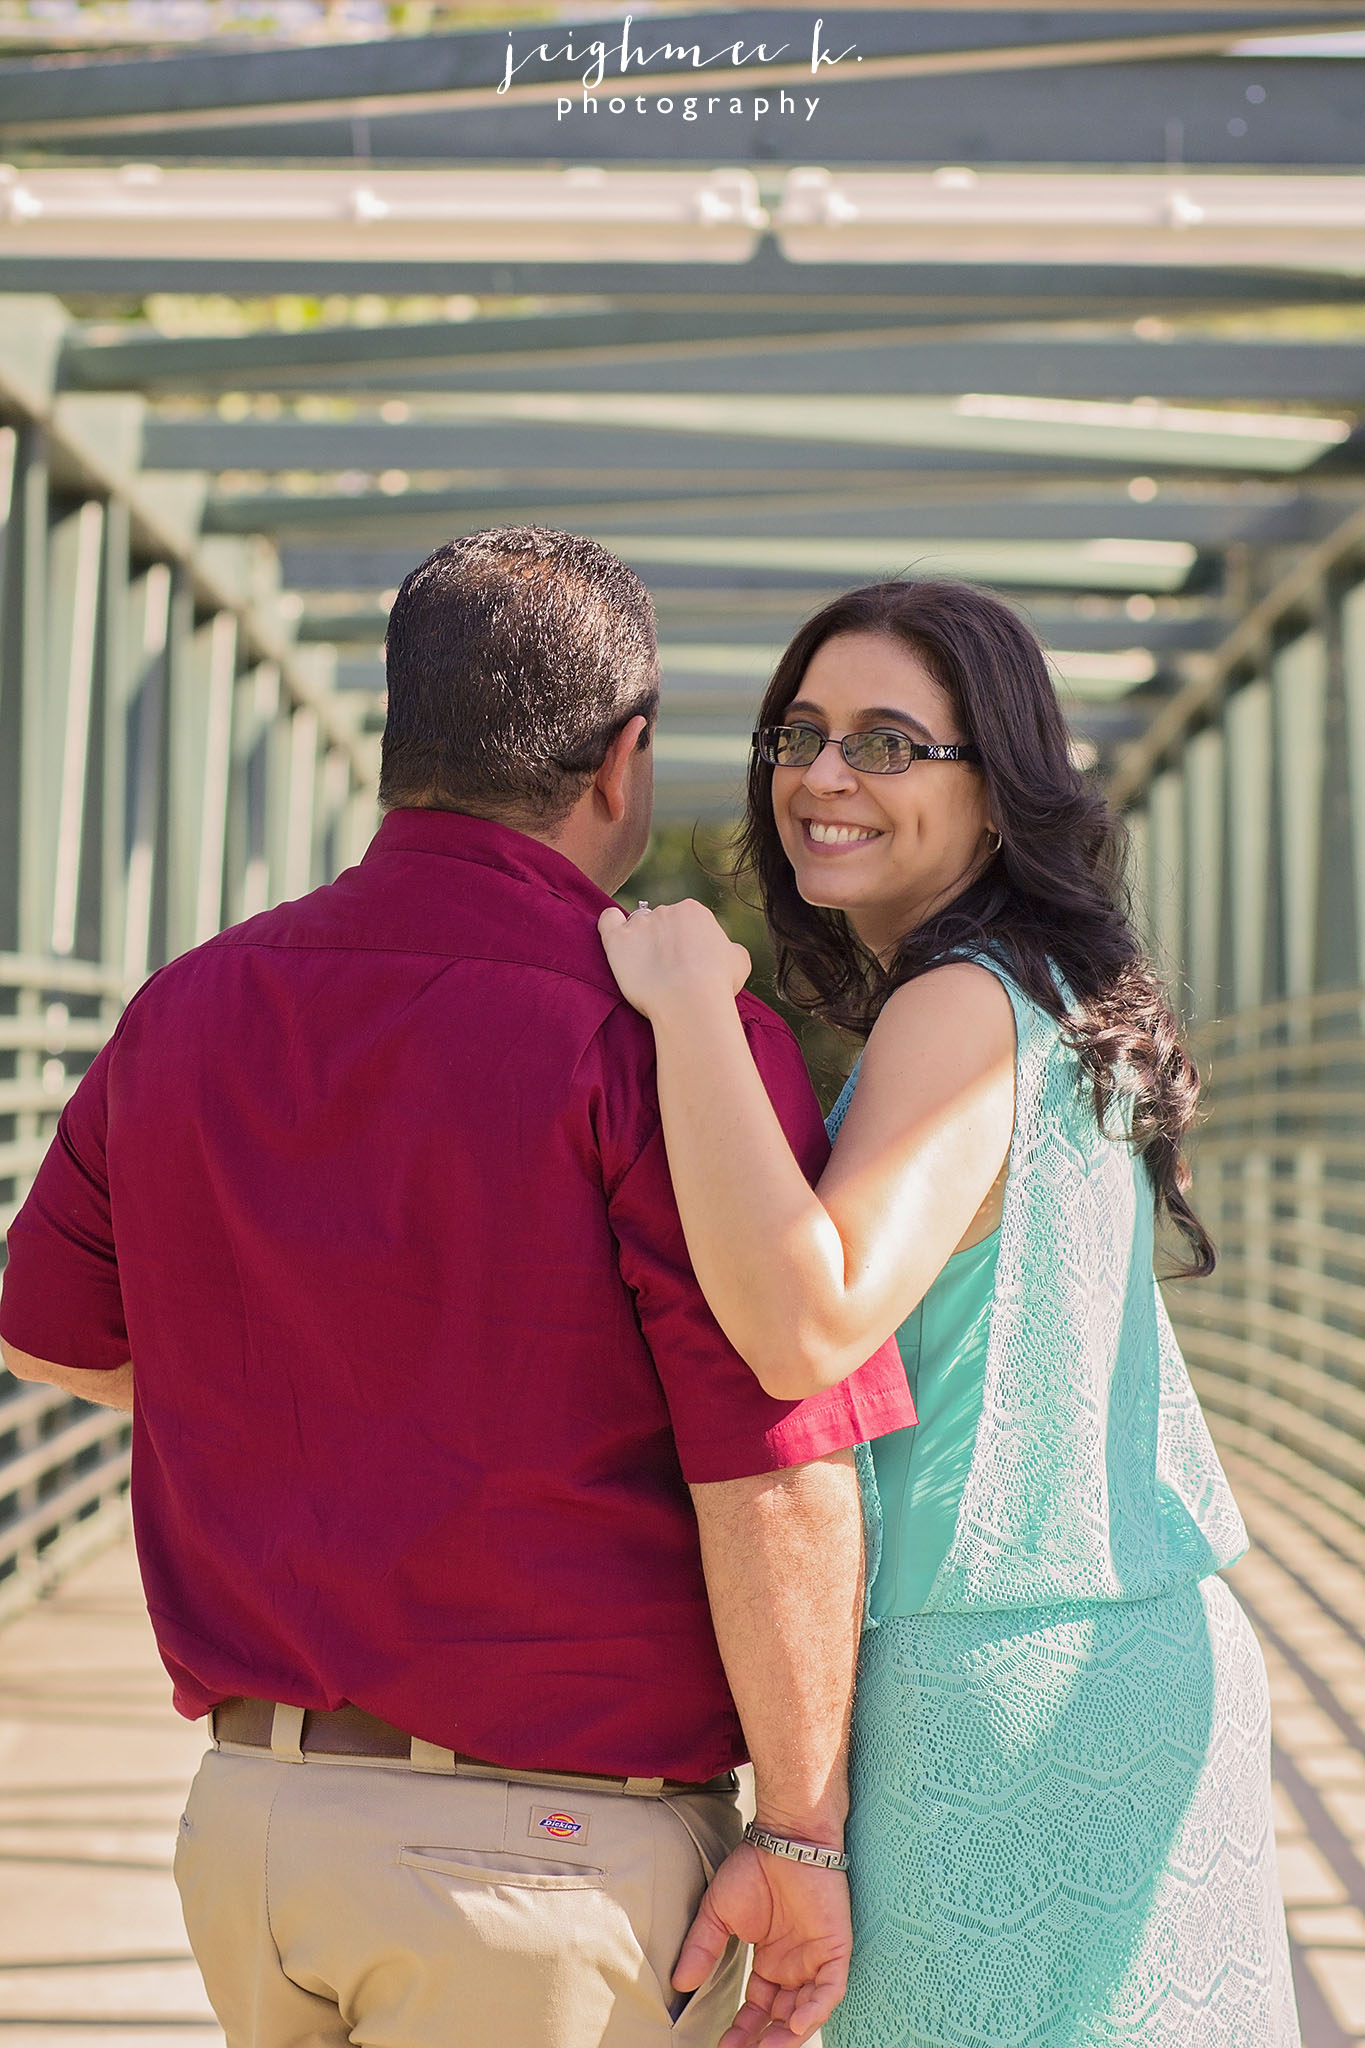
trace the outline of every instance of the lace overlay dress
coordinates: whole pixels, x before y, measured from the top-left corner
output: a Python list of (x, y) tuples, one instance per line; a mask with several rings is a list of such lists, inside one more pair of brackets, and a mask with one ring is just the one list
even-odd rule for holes
[[(980, 1264), (990, 1294), (978, 1400), (944, 1406), (945, 1425), (966, 1430), (956, 1514), (934, 1516), (929, 1560), (877, 1578), (881, 1523), (872, 1456), (862, 1455), (873, 1585), (854, 1716), (850, 1845), (856, 1940), (849, 1994), (823, 2033), (829, 2048), (1295, 2048), (1299, 2040), (1271, 1830), (1268, 1697), (1262, 1656), (1239, 1605), (1217, 1574), (1247, 1542), (1153, 1280), (1151, 1184), (1127, 1144), (1098, 1130), (1088, 1084), (1056, 1023), (1001, 975), (1014, 1007), (1017, 1036), (1016, 1120), (997, 1256)], [(918, 1542), (914, 1508), (890, 1524), (902, 1546)], [(886, 1599), (887, 1582), (914, 1589), (911, 1599)], [(857, 1076), (829, 1119), (837, 1132)]]

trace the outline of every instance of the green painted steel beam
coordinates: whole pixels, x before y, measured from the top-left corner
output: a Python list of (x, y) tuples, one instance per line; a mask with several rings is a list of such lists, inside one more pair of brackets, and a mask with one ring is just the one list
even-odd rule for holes
[[(578, 79), (593, 38), (606, 43), (612, 75), (624, 69), (620, 19), (565, 27), (536, 20), (490, 29), (344, 45), (251, 51), (194, 51), (119, 61), (83, 61), (36, 73), (27, 66), (0, 66), (0, 129), (26, 138), (69, 132), (71, 123), (103, 123), (118, 134), (159, 113), (188, 123), (200, 116), (308, 113), (349, 116), (356, 101), (372, 120), (393, 102), (431, 106), (434, 94), (455, 97), (508, 82), (508, 44), (523, 58), (520, 83)], [(971, 75), (1024, 61), (1123, 61), (1149, 52), (1167, 58), (1187, 46), (1218, 50), (1251, 33), (1306, 29), (1357, 17), (1358, 10), (1326, 0), (1317, 6), (1204, 6), (1200, 8), (1085, 8), (1074, 10), (923, 8), (908, 18), (898, 10), (848, 8), (835, 16), (842, 41), (873, 61), (895, 54), (919, 60), (933, 79), (953, 75), (956, 56)], [(633, 50), (651, 56), (644, 73), (689, 69), (662, 54), (659, 45), (696, 46), (701, 57), (762, 45), (768, 62), (809, 56), (813, 17), (803, 10), (715, 8), (635, 27)]]
[[(1340, 453), (1352, 434), (1349, 419), (1292, 414), (983, 395), (946, 399), (826, 393), (820, 397), (681, 393), (528, 393), (447, 395), (440, 417), (398, 424), (357, 422), (150, 420), (143, 441), (143, 461), (153, 468), (251, 471), (359, 471), (357, 497), (365, 490), (364, 472), (554, 466), (556, 450), (578, 448), (581, 467), (611, 464), (621, 444), (634, 444), (638, 461), (658, 472), (678, 462), (695, 468), (726, 450), (726, 468), (743, 454), (752, 466), (812, 460), (812, 450), (858, 451), (857, 464), (921, 466), (934, 457), (1037, 469), (1063, 463), (1113, 469), (1286, 475)], [(289, 505), (274, 510), (267, 495), (259, 504), (265, 522), (291, 516)]]
[[(10, 155), (45, 147), (67, 155), (159, 160), (350, 160), (429, 162), (752, 163), (1095, 165), (1182, 163), (1239, 167), (1358, 165), (1365, 142), (1359, 117), (1359, 86), (1351, 63), (1224, 57), (1214, 48), (1103, 39), (1072, 49), (1019, 46), (1011, 62), (931, 64), (896, 50), (908, 10), (887, 9), (844, 31), (861, 46), (862, 66), (820, 76), (816, 117), (779, 109), (777, 68), (752, 65), (721, 85), (720, 74), (688, 73), (679, 90), (717, 97), (719, 108), (686, 122), (676, 92), (671, 113), (653, 104), (660, 84), (634, 76), (615, 110), (604, 91), (595, 115), (581, 106), (581, 87), (522, 76), (507, 96), (473, 80), (386, 93), (353, 84), (336, 96), (261, 99), (259, 77), (226, 106), (223, 85), (210, 78), (199, 96), (166, 103), (179, 59), (156, 64), (53, 67), (48, 76), (85, 72), (86, 109), (93, 105), (95, 71), (162, 71), (139, 110), (55, 113), (60, 94), (46, 94), (40, 115), (29, 92), (33, 67), (9, 66), (7, 105), (0, 109), (0, 143)], [(809, 48), (781, 85), (808, 87)], [(766, 13), (757, 35), (773, 43), (776, 17)], [(1267, 97), (1249, 106), (1244, 93), (1253, 85)], [(68, 108), (79, 105), (75, 84), (66, 87)], [(350, 53), (375, 62), (375, 45)]]
[[(1304, 404), (1365, 402), (1365, 351), (1358, 342), (1091, 339), (1087, 338), (882, 340), (875, 331), (898, 317), (882, 313), (869, 334), (848, 333), (869, 315), (794, 309), (691, 314), (636, 310), (374, 329), (351, 327), (211, 338), (142, 338), (124, 342), (67, 344), (58, 373), (67, 388), (180, 392), (307, 389), (344, 392), (520, 389), (733, 391), (815, 393), (829, 390), (902, 395), (956, 394), (965, 390), (1083, 398), (1269, 399)], [(841, 328), (837, 342), (816, 342), (811, 334)]]
[[(1135, 648), (1149, 649), (1156, 657), (1211, 648), (1225, 635), (1227, 620), (1217, 611), (1171, 619), (1136, 619), (1120, 614), (1094, 618), (1074, 610), (1063, 614), (1054, 606), (1030, 605), (1025, 608), (1047, 645), (1064, 651), (1123, 653)], [(685, 616), (677, 617), (661, 606), (661, 630), (724, 636), (724, 644), (763, 651), (784, 644), (814, 605), (790, 593), (782, 593), (783, 603), (759, 624), (747, 624), (718, 607), (726, 593), (697, 590), (690, 593)], [(306, 611), (300, 622), (300, 641), (370, 649), (368, 656), (345, 655), (338, 668), (341, 679), (348, 660), (374, 661), (386, 627), (387, 612), (377, 607), (348, 613)]]
[(769, 240), (744, 264), (524, 262), (431, 261), (234, 259), (205, 254), (187, 258), (6, 255), (0, 259), (0, 292), (81, 294), (118, 301), (159, 292), (309, 295), (437, 293), (543, 298), (595, 296), (614, 300), (687, 301), (689, 305), (801, 301), (857, 318), (859, 304), (901, 307), (909, 300), (947, 322), (980, 320), (1121, 319), (1280, 305), (1357, 305), (1365, 300), (1365, 278), (1305, 271), (1047, 263), (799, 264), (788, 262)]
[[(704, 631), (768, 642), (789, 637), (803, 618), (849, 585), (849, 576), (831, 577), (797, 570), (768, 574), (738, 567), (727, 574), (652, 563), (643, 571), (659, 612), (662, 631), (683, 639)], [(393, 591), (435, 542), (428, 534), (403, 547), (286, 546), (280, 559), (285, 582), (304, 605), (302, 639), (378, 642), (382, 637), (387, 592)], [(1229, 630), (1228, 616), (1205, 595), (1142, 604), (1134, 615), (1121, 598), (1092, 594), (1073, 600), (1054, 592), (1017, 600), (1049, 644), (1071, 648), (1121, 649), (1140, 644), (1163, 649), (1202, 649), (1217, 644)], [(326, 629), (332, 619), (339, 625), (335, 636)]]
[(112, 341), (74, 333), (66, 339), (59, 368), (60, 382), (69, 389), (142, 389), (148, 392), (299, 388), (386, 389), (413, 376), (432, 377), (460, 371), (464, 361), (553, 354), (557, 359), (602, 350), (652, 351), (680, 344), (846, 333), (850, 324), (876, 332), (923, 314), (911, 298), (902, 305), (850, 310), (842, 305), (672, 306), (629, 305), (514, 316), (372, 326), (321, 326), (297, 332), (274, 330), (223, 336), (169, 336), (139, 329)]
[[(442, 508), (446, 533), (478, 531), (482, 526), (530, 523), (574, 529), (584, 524), (627, 521), (634, 534), (707, 534), (722, 520), (727, 532), (742, 536), (815, 540), (834, 531), (847, 538), (912, 540), (917, 537), (989, 540), (1084, 540), (1101, 532), (1117, 538), (1185, 541), (1205, 550), (1240, 544), (1284, 546), (1310, 543), (1332, 529), (1342, 515), (1339, 498), (1325, 493), (1253, 491), (1243, 500), (1234, 492), (1187, 495), (1176, 488), (1137, 503), (1125, 490), (1066, 497), (1025, 488), (1012, 496), (1004, 479), (987, 498), (895, 497), (870, 476), (862, 493), (846, 486), (837, 494), (800, 492), (730, 500), (703, 494), (694, 506), (685, 498), (639, 501), (638, 490), (614, 504), (608, 497), (527, 501), (514, 495), (472, 494), (462, 511), (446, 496)], [(306, 524), (312, 499), (297, 499), (299, 524)], [(405, 497), (381, 499), (401, 519)], [(225, 498), (211, 509), (210, 522), (235, 501)]]

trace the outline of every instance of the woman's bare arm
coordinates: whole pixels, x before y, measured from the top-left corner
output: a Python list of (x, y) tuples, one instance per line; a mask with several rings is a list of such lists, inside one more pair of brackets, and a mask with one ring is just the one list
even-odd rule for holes
[(1013, 1121), (1014, 1031), (1010, 1000), (996, 976), (969, 962), (947, 964), (894, 993), (869, 1039), (854, 1100), (825, 1173), (812, 1191), (790, 1150), (750, 1057), (734, 999), (738, 953), (701, 905), (685, 902), (629, 921), (604, 913), (603, 938), (623, 992), (653, 1023), (657, 1043), (659, 1096), (673, 1182), (696, 1275), (721, 1326), (770, 1394), (800, 1399), (846, 1378), (905, 1319), (980, 1215), (1007, 1157)]

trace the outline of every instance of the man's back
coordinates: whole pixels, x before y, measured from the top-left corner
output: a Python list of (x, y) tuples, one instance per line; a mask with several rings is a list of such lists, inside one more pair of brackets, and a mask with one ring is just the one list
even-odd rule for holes
[[(851, 1939), (843, 1876), (804, 1867), (838, 1849), (847, 1798), (843, 1754), (856, 1652), (862, 1527), (850, 1446), (914, 1420), (895, 1345), (818, 1400), (775, 1404), (720, 1334), (689, 1266), (659, 1129), (650, 1028), (620, 1001), (596, 924), (649, 842), (659, 670), (653, 605), (638, 576), (590, 539), (533, 528), (497, 528), (442, 544), (405, 579), (388, 617), (380, 833), (359, 869), (176, 960), (138, 994), (70, 1102), (10, 1236), (0, 1313), (0, 1354), (11, 1373), (134, 1412), (133, 1514), (152, 1621), (186, 1715), (213, 1714), (175, 1857), (188, 1934), (230, 2048), (347, 2048), (359, 2039), (420, 2048), (716, 2048), (740, 2003), (742, 1942), (794, 1992), (820, 1957), (820, 2012), (838, 1998)], [(741, 997), (750, 1045), (799, 1158), (814, 1169), (828, 1149), (792, 1036), (761, 1006)], [(738, 1700), (752, 1752), (763, 1846), (741, 1849), (732, 1765), (743, 1753)]]
[[(135, 1504), (149, 1602), (183, 1712), (198, 1715), (226, 1696), (267, 1696), (330, 1709), (347, 1700), (431, 1742), (507, 1765), (706, 1779), (744, 1753), (710, 1624), (687, 1486), (798, 1461), (849, 1439), (846, 1395), (828, 1443), (806, 1403), (796, 1415), (769, 1401), (718, 1333), (690, 1274), (659, 1135), (649, 1030), (619, 999), (594, 929), (606, 896), (555, 851), (505, 827), (446, 812), (397, 811), (362, 864), (311, 897), (260, 916), (167, 968), (136, 1001), (69, 1122), (66, 1147), (89, 1171), (93, 1215), (68, 1222), (98, 1236), (101, 1104), (122, 1319), (110, 1342), (135, 1358), (139, 1396)], [(786, 1124), (813, 1167), (824, 1154), (818, 1113), (786, 1027), (746, 998), (750, 1036)]]

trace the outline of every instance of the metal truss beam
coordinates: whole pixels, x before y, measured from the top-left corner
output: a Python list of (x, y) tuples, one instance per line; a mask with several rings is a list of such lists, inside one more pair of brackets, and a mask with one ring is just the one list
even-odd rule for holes
[[(383, 640), (387, 619), (383, 593), (396, 587), (421, 556), (417, 551), (349, 552), (290, 550), (284, 556), (285, 571), (296, 590), (309, 593), (297, 630), (300, 641), (376, 649)], [(1227, 611), (1205, 600), (1164, 601), (1151, 616), (1134, 617), (1120, 601), (1090, 598), (1068, 602), (1055, 596), (1020, 604), (1047, 645), (1063, 650), (1105, 652), (1147, 648), (1159, 659), (1184, 650), (1209, 650), (1227, 635)], [(664, 643), (704, 640), (761, 648), (783, 645), (806, 615), (837, 594), (837, 586), (807, 586), (799, 590), (756, 587), (737, 592), (712, 587), (664, 585), (655, 581), (654, 594)], [(339, 603), (327, 600), (331, 588), (344, 592)]]
[[(485, 30), (347, 46), (239, 53), (217, 51), (30, 71), (0, 72), (0, 128), (7, 140), (139, 133), (159, 116), (182, 131), (240, 119), (375, 118), (416, 106), (430, 112), (466, 105), (505, 84), (509, 39), (524, 58), (544, 46), (547, 58), (533, 60), (533, 83), (521, 78), (500, 95), (505, 104), (538, 85), (579, 81), (591, 62), (590, 45), (600, 39), (613, 55), (609, 76), (688, 78), (689, 57), (674, 62), (663, 48), (695, 45), (705, 60), (733, 50), (743, 76), (744, 53), (764, 47), (770, 77), (786, 55), (809, 62), (813, 17), (794, 10), (733, 10), (678, 15), (636, 31), (633, 48), (653, 59), (632, 69), (617, 19), (557, 30), (542, 23), (512, 31)], [(1315, 7), (1090, 10), (1075, 12), (924, 10), (907, 19), (899, 10), (852, 9), (839, 16), (840, 48), (855, 46), (866, 63), (897, 66), (897, 77), (969, 75), (1071, 63), (1103, 65), (1147, 54), (1160, 58), (1225, 51), (1250, 33), (1335, 27), (1358, 11), (1329, 3)]]
[[(531, 162), (772, 164), (820, 161), (844, 164), (1139, 165), (1347, 167), (1362, 162), (1358, 80), (1351, 62), (1163, 56), (1141, 62), (1131, 44), (1067, 66), (1053, 52), (1047, 68), (972, 70), (961, 76), (928, 75), (911, 60), (879, 60), (896, 74), (878, 77), (875, 57), (836, 84), (822, 71), (817, 114), (781, 111), (775, 75), (767, 92), (752, 71), (709, 93), (720, 102), (705, 118), (684, 121), (676, 95), (671, 114), (635, 105), (639, 80), (615, 113), (604, 91), (596, 113), (556, 108), (554, 84), (531, 103), (485, 89), (435, 94), (422, 112), (412, 96), (335, 104), (325, 115), (301, 103), (282, 104), (272, 119), (246, 102), (225, 114), (164, 112), (37, 122), (16, 82), (0, 142), (13, 155), (46, 141), (69, 157), (137, 154), (139, 158), (353, 160), (360, 123), (363, 157), (381, 162)], [(707, 95), (703, 72), (680, 89)], [(1247, 88), (1263, 90), (1266, 100), (1249, 106)], [(754, 97), (768, 98), (768, 110), (755, 113)]]
[[(689, 305), (789, 303), (838, 311), (845, 322), (863, 305), (921, 308), (943, 325), (986, 320), (1118, 319), (1259, 308), (1268, 305), (1356, 305), (1365, 300), (1365, 278), (1268, 269), (1219, 270), (1114, 264), (790, 263), (769, 239), (749, 263), (729, 265), (599, 262), (591, 267), (592, 294), (618, 301), (687, 301)], [(541, 298), (582, 297), (587, 274), (582, 263), (454, 261), (224, 259), (209, 251), (195, 258), (7, 254), (0, 258), (0, 292), (69, 292), (121, 298), (160, 292), (260, 294), (429, 293)]]
[[(1026, 490), (1011, 494), (1008, 478), (1001, 478), (989, 498), (899, 496), (872, 473), (861, 491), (840, 478), (841, 490), (730, 497), (700, 492), (695, 499), (642, 500), (635, 486), (573, 497), (472, 490), (358, 497), (271, 499), (226, 497), (209, 502), (205, 517), (210, 528), (304, 530), (312, 524), (389, 531), (415, 523), (427, 528), (439, 517), (447, 533), (476, 531), (485, 526), (533, 523), (572, 529), (611, 522), (636, 534), (709, 533), (721, 524), (730, 535), (815, 538), (831, 533), (895, 541), (921, 538), (1080, 541), (1102, 532), (1111, 538), (1182, 541), (1209, 551), (1236, 545), (1289, 546), (1315, 542), (1340, 522), (1341, 500), (1327, 493), (1252, 489), (1244, 499), (1232, 492), (1190, 496), (1168, 489), (1141, 503), (1122, 490), (1065, 497)], [(404, 510), (412, 494), (422, 509)]]
[[(286, 388), (298, 383), (309, 389), (336, 380), (346, 389), (383, 388), (411, 374), (440, 374), (472, 357), (475, 364), (552, 355), (558, 362), (611, 349), (615, 354), (708, 343), (717, 345), (754, 338), (764, 345), (777, 338), (844, 333), (851, 323), (847, 308), (780, 304), (769, 307), (715, 307), (627, 306), (523, 316), (371, 327), (335, 326), (290, 333), (271, 331), (229, 336), (171, 337), (148, 333), (109, 343), (72, 335), (63, 350), (58, 376), (64, 388), (202, 392), (208, 389)], [(893, 329), (916, 313), (913, 300), (903, 306), (858, 310), (852, 320), (859, 329)]]
[[(1266, 666), (1276, 645), (1295, 631), (1308, 625), (1341, 583), (1365, 579), (1365, 507), (1359, 507), (1313, 549), (1299, 555), (1266, 595), (1239, 620), (1219, 647), (1202, 660), (1192, 661), (1185, 686), (1118, 763), (1110, 785), (1116, 802), (1130, 803), (1143, 793), (1166, 759), (1179, 753), (1198, 726), (1220, 712), (1225, 698), (1240, 680)], [(1365, 603), (1358, 608), (1365, 618)]]
[[(709, 431), (671, 432), (666, 413), (636, 426), (586, 417), (571, 424), (518, 420), (511, 406), (502, 419), (396, 425), (369, 423), (149, 421), (144, 456), (151, 468), (255, 473), (308, 472), (323, 477), (352, 471), (354, 480), (340, 493), (294, 497), (279, 493), (217, 499), (210, 518), (215, 530), (259, 530), (443, 514), (485, 500), (489, 490), (554, 489), (553, 471), (578, 471), (592, 497), (591, 470), (649, 477), (707, 473), (753, 490), (794, 471), (793, 482), (851, 470), (909, 480), (939, 472), (967, 477), (1100, 479), (1154, 470), (1174, 479), (1234, 473), (1281, 478), (1288, 467), (1305, 476), (1356, 469), (1361, 456), (1356, 440), (1328, 447), (1315, 463), (1285, 462), (1275, 444), (1162, 433), (1105, 432), (1082, 419), (1071, 433), (1072, 451), (1048, 461), (1027, 440), (1045, 440), (1048, 426), (1004, 421), (998, 434), (987, 421), (928, 418), (918, 426), (910, 418), (899, 436), (888, 419), (884, 446), (873, 445), (870, 414), (832, 416), (826, 439), (794, 409), (789, 439), (750, 420), (747, 434), (737, 406)], [(429, 489), (388, 497), (367, 486), (367, 477), (393, 470), (401, 493), (411, 471), (441, 476)], [(507, 472), (523, 471), (519, 486)]]
[(813, 338), (811, 329), (834, 326), (837, 316), (795, 308), (787, 314), (677, 315), (631, 311), (447, 324), (443, 328), (327, 329), (312, 333), (67, 345), (59, 372), (70, 389), (142, 389), (156, 392), (340, 387), (352, 392), (522, 389), (736, 391), (815, 393), (955, 394), (967, 390), (1093, 398), (1267, 399), (1345, 405), (1365, 401), (1365, 351), (1355, 342), (1277, 342), (1047, 338), (1042, 340), (890, 339), (844, 331), (831, 340)]

